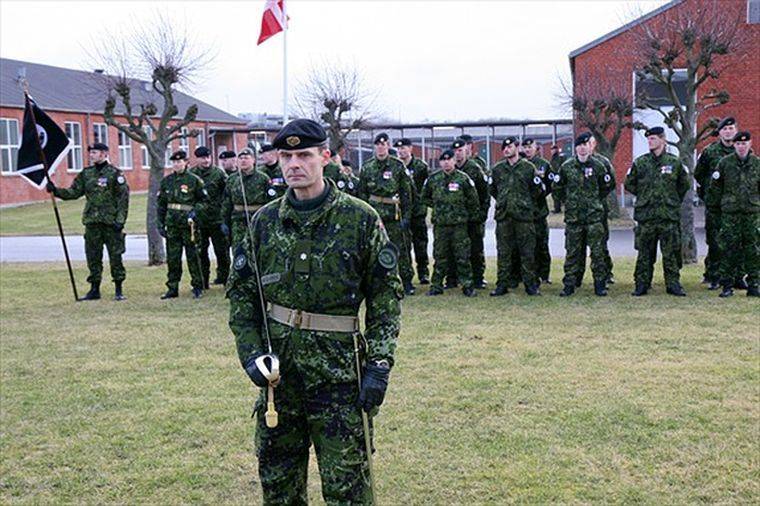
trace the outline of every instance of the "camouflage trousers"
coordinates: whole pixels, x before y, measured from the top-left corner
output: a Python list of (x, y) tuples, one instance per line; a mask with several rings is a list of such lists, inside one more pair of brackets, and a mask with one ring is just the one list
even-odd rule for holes
[[(613, 262), (608, 248), (609, 236), (609, 225), (606, 213), (605, 216), (601, 222), (604, 228), (604, 252), (605, 264), (608, 278), (612, 277)], [(576, 282), (579, 287), (585, 274), (585, 261), (582, 264), (578, 266), (578, 271), (576, 275)]]
[(720, 277), (722, 286), (731, 286), (736, 279), (740, 279), (745, 272), (747, 276), (747, 284), (751, 287), (757, 287), (760, 282), (760, 214), (728, 213), (723, 213), (719, 237), (722, 255), (720, 267)]
[[(203, 281), (199, 259), (196, 248), (196, 244), (191, 241), (191, 234), (190, 227), (183, 224), (170, 227), (167, 227), (166, 244), (168, 273), (166, 287), (177, 290), (182, 277), (182, 254), (184, 249), (186, 259), (191, 278), (191, 286), (194, 288), (203, 288)], [(200, 235), (196, 230), (195, 240), (198, 241)]]
[[(470, 242), (470, 263), (474, 282), (478, 283), (483, 280), (485, 269), (484, 238), (485, 234), (485, 223), (475, 222), (468, 222), (467, 227), (468, 235)], [(450, 283), (458, 281), (455, 257), (450, 257), (448, 269), (446, 276)]]
[(607, 280), (606, 264), (604, 254), (604, 225), (600, 222), (588, 224), (566, 224), (565, 233), (565, 244), (566, 256), (564, 264), (564, 273), (563, 284), (575, 286), (581, 269), (581, 263), (585, 267), (587, 246), (590, 251), (592, 274), (595, 282), (602, 282)]
[(715, 209), (705, 208), (705, 228), (707, 248), (707, 254), (704, 261), (705, 266), (704, 277), (711, 282), (720, 280), (720, 272), (721, 258), (719, 238), (721, 223), (721, 213), (720, 209)]
[(200, 225), (199, 251), (204, 285), (208, 285), (210, 277), (210, 260), (208, 252), (209, 242), (213, 247), (217, 262), (216, 279), (226, 283), (229, 272), (230, 260), (228, 239), (220, 229), (221, 224), (216, 223)]
[(522, 280), (526, 287), (538, 285), (535, 270), (536, 230), (534, 221), (524, 222), (509, 218), (496, 222), (497, 264), (497, 286), (509, 286), (510, 273), (514, 270), (515, 256), (519, 255), (520, 268)]
[(111, 275), (113, 282), (123, 281), (127, 275), (122, 260), (122, 255), (125, 250), (125, 234), (121, 232), (116, 232), (112, 224), (86, 224), (84, 237), (86, 258), (89, 271), (88, 282), (92, 284), (98, 284), (102, 281), (103, 261), (103, 251), (104, 245), (108, 252)]
[(634, 280), (637, 285), (651, 286), (653, 274), (657, 253), (657, 245), (659, 241), (665, 281), (667, 287), (672, 287), (680, 283), (680, 269), (682, 265), (681, 254), (681, 234), (680, 223), (671, 221), (639, 222), (635, 229), (635, 247), (638, 252), (634, 274)]
[(413, 217), (410, 225), (411, 239), (410, 243), (413, 249), (418, 279), (427, 278), (429, 273), (428, 263), (429, 263), (427, 248), (428, 248), (428, 231), (425, 214), (421, 214)]
[(256, 450), (259, 463), (259, 473), (265, 505), (307, 505), (307, 475), (310, 445), (314, 445), (322, 486), (323, 499), (328, 505), (371, 504), (371, 492), (361, 413), (356, 403), (358, 386), (354, 383), (327, 384), (315, 389), (306, 390), (294, 366), (288, 367), (281, 354), (282, 381), (275, 390), (275, 403), (279, 418), (277, 428), (267, 428), (265, 420), (266, 403), (264, 389), (255, 409), (256, 425)]
[[(470, 237), (468, 233), (468, 225), (463, 223), (454, 225), (434, 225), (434, 238), (433, 247), (434, 267), (430, 285), (435, 288), (443, 288), (443, 278), (453, 269), (457, 275), (458, 280), (465, 288), (473, 285), (473, 278), (470, 254)], [(449, 264), (453, 261), (454, 265)]]
[(411, 284), (414, 274), (412, 268), (408, 232), (401, 229), (400, 222), (396, 221), (386, 221), (384, 225), (390, 241), (398, 248), (399, 254), (399, 259), (398, 264), (400, 277), (404, 285)]
[(549, 229), (546, 217), (535, 219), (536, 239), (535, 257), (536, 273), (540, 280), (548, 280), (550, 276), (551, 258), (549, 247)]

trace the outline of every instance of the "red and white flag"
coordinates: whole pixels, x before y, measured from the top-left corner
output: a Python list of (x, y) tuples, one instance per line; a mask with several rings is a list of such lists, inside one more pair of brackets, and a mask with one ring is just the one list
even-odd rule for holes
[(285, 0), (266, 0), (265, 9), (262, 18), (261, 29), (257, 45), (259, 45), (269, 38), (285, 29), (287, 24), (284, 4)]

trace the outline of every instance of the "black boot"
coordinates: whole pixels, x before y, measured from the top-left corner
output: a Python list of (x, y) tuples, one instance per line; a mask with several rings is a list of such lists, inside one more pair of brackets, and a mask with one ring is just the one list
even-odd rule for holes
[(192, 290), (193, 297), (194, 299), (198, 299), (202, 297), (202, 289), (197, 287), (194, 287)]
[(218, 275), (213, 282), (214, 285), (224, 285), (226, 282), (226, 277), (225, 277)]
[(442, 295), (444, 291), (440, 288), (436, 287), (431, 287), (427, 293), (425, 294), (428, 296), (435, 296)]
[(630, 294), (633, 296), (640, 297), (638, 296), (643, 296), (647, 295), (648, 291), (648, 287), (647, 284), (641, 283), (640, 283), (636, 285), (635, 290)]
[(608, 292), (607, 291), (606, 281), (598, 281), (594, 283), (594, 290), (596, 295), (599, 296), (607, 296)]
[(686, 293), (680, 283), (676, 283), (676, 284), (666, 288), (666, 293), (672, 295), (681, 297), (686, 296)]
[(473, 287), (467, 287), (463, 288), (463, 295), (466, 297), (475, 297), (477, 294), (474, 289)]
[(122, 287), (122, 281), (116, 281), (115, 284), (115, 291), (114, 300), (117, 301), (121, 301), (126, 300), (126, 298), (123, 294)]
[(749, 286), (747, 290), (747, 297), (760, 297), (760, 289), (756, 286)]
[(575, 288), (574, 284), (565, 284), (563, 290), (559, 293), (560, 297), (566, 297), (570, 296), (574, 294)]
[(98, 300), (101, 298), (100, 289), (99, 290), (100, 284), (98, 283), (91, 283), (91, 289), (79, 300), (85, 301), (94, 300)]
[(419, 284), (422, 285), (426, 285), (430, 283), (429, 279), (427, 275), (421, 275), (423, 276), (419, 276)]
[(725, 285), (727, 286), (724, 286), (722, 291), (719, 295), (719, 297), (724, 298), (730, 297), (734, 295), (734, 293), (733, 288), (729, 285)]
[(474, 283), (474, 287), (478, 289), (484, 289), (487, 287), (487, 283), (485, 280), (481, 279), (482, 280), (479, 280)]
[(715, 280), (709, 282), (708, 290), (716, 290), (721, 287), (719, 281)]
[(415, 292), (415, 287), (410, 283), (405, 283), (404, 286), (404, 293), (409, 296), (415, 295), (416, 291)]
[(738, 278), (735, 282), (734, 287), (735, 289), (742, 290), (747, 290), (748, 286), (744, 278)]
[(494, 290), (491, 291), (489, 295), (494, 297), (498, 296), (502, 296), (508, 293), (508, 289), (505, 285), (499, 284), (497, 284)]
[(538, 285), (534, 285), (532, 286), (527, 286), (525, 289), (526, 294), (529, 296), (540, 296), (541, 294), (539, 290)]
[(164, 300), (168, 299), (177, 298), (178, 296), (178, 290), (175, 288), (169, 288), (166, 293), (161, 296), (160, 299)]

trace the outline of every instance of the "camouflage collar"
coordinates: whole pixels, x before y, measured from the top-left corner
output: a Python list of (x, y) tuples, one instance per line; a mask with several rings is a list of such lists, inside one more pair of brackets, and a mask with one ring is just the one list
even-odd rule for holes
[(280, 220), (284, 223), (291, 222), (295, 224), (305, 224), (311, 222), (315, 222), (322, 218), (335, 204), (338, 198), (338, 192), (332, 180), (324, 179), (328, 187), (328, 193), (323, 202), (318, 208), (311, 212), (305, 213), (300, 213), (293, 207), (288, 194), (291, 194), (293, 190), (288, 188), (285, 198), (281, 199), (279, 207), (279, 214)]

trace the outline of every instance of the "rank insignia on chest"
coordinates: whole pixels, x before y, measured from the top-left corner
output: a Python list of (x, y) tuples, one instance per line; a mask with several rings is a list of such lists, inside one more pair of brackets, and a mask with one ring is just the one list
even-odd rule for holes
[(388, 180), (390, 180), (392, 177), (392, 171), (384, 171), (382, 174), (383, 179)]
[(661, 174), (672, 174), (673, 172), (673, 167), (670, 165), (665, 165), (660, 167)]
[(180, 187), (180, 191), (183, 193), (188, 193), (189, 190), (187, 185), (183, 184)]
[(276, 191), (272, 188), (270, 188), (269, 190), (268, 188), (267, 195), (268, 195), (272, 197), (276, 195)]
[(458, 183), (454, 182), (452, 182), (448, 184), (448, 191), (450, 192), (454, 192), (458, 191), (460, 187)]
[(584, 176), (587, 178), (592, 177), (594, 173), (593, 168), (589, 167), (586, 167), (584, 170)]
[(107, 183), (108, 181), (107, 177), (99, 177), (97, 181), (98, 186), (103, 187), (107, 186)]

